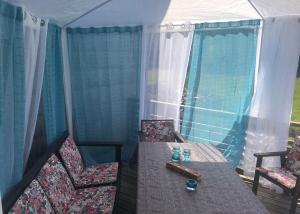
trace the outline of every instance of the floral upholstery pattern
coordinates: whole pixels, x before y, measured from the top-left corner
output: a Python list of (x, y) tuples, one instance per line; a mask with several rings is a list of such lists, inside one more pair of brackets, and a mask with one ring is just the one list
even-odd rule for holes
[(116, 191), (116, 187), (112, 186), (98, 187), (75, 190), (69, 177), (63, 166), (55, 155), (52, 155), (47, 162), (43, 167), (40, 172), (37, 178), (41, 186), (49, 200), (53, 208), (56, 213), (92, 213), (101, 213), (108, 214), (112, 213), (115, 197)]
[[(74, 214), (79, 213), (93, 213), (111, 214), (113, 211), (116, 193), (116, 186), (105, 186), (80, 189), (76, 190), (73, 185), (68, 174), (62, 164), (56, 156), (52, 154), (40, 171), (37, 177), (37, 180), (33, 180), (29, 186), (20, 197), (11, 209), (9, 213), (31, 213), (70, 213)], [(74, 171), (80, 175), (78, 177), (81, 185), (89, 185), (115, 182), (117, 179), (118, 167), (118, 163), (114, 163), (98, 164), (91, 167), (84, 168), (81, 161), (82, 165)], [(62, 149), (61, 154), (66, 154), (64, 150), (69, 150), (68, 146), (73, 147), (72, 153), (76, 155), (76, 145), (72, 139), (68, 138), (65, 144), (66, 147)], [(68, 166), (75, 166), (78, 157), (74, 158), (68, 159), (76, 162)]]
[(76, 178), (80, 176), (84, 169), (84, 164), (82, 160), (81, 155), (74, 141), (71, 137), (68, 137), (64, 143), (62, 145), (59, 151), (60, 154), (70, 175), (72, 178)]
[(25, 190), (16, 202), (9, 212), (11, 214), (17, 214), (21, 213), (26, 214), (32, 213), (30, 214), (48, 213), (50, 214), (55, 213), (43, 190), (39, 184), (37, 180), (33, 180), (29, 186)]
[(72, 198), (75, 193), (75, 189), (68, 175), (63, 166), (56, 156), (52, 155), (45, 164), (42, 168), (37, 177), (39, 183), (47, 196), (52, 206), (57, 213), (65, 213), (68, 209), (68, 205)]
[(74, 186), (77, 188), (99, 185), (100, 184), (109, 184), (117, 181), (118, 165), (116, 162), (112, 163), (97, 164), (89, 167), (85, 167), (82, 160), (80, 153), (74, 141), (71, 137), (68, 137), (61, 147), (59, 151), (65, 165), (68, 171), (74, 182)]
[(295, 142), (289, 152), (287, 156), (286, 167), (289, 170), (294, 173), (298, 175), (299, 174), (300, 176), (300, 137), (297, 137), (296, 141)]
[(67, 213), (77, 214), (81, 213), (98, 214), (98, 213), (105, 214), (112, 214), (115, 199), (116, 191), (116, 187), (112, 186), (105, 186), (103, 187), (97, 187), (81, 189), (77, 190), (75, 195), (72, 198)]
[(141, 140), (143, 142), (175, 142), (174, 127), (174, 122), (171, 120), (142, 120), (141, 123), (141, 129), (142, 133)]
[(261, 167), (257, 167), (256, 170), (258, 170), (260, 173), (265, 174), (281, 183), (282, 184), (290, 189), (292, 189), (295, 187), (296, 183), (296, 177), (288, 170), (284, 168), (275, 167), (265, 168)]
[(112, 162), (114, 163), (108, 163), (98, 164), (85, 168), (84, 170), (79, 177), (75, 177), (74, 180), (74, 185), (77, 187), (92, 186), (90, 185), (107, 184), (112, 183), (117, 181), (118, 167), (118, 163), (116, 162)]

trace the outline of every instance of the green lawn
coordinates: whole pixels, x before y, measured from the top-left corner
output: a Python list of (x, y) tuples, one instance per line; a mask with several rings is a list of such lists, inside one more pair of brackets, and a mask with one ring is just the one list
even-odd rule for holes
[[(300, 122), (300, 72), (300, 68), (298, 71), (298, 78), (297, 78), (295, 90), (293, 102), (292, 115), (292, 121), (296, 122)], [(300, 133), (300, 127), (290, 126), (290, 134), (289, 139), (290, 141), (294, 141), (295, 140), (294, 137), (299, 135)], [(291, 145), (287, 146), (290, 147)]]
[(295, 90), (293, 103), (292, 116), (292, 121), (300, 122), (300, 77), (298, 77), (297, 80)]

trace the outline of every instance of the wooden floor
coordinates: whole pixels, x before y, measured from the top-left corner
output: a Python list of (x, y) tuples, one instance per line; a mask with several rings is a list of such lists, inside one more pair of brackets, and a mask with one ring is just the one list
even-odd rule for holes
[[(133, 166), (129, 167), (128, 165), (124, 165), (122, 169), (122, 180), (121, 187), (119, 204), (118, 209), (120, 214), (136, 214), (136, 208), (137, 186), (137, 167)], [(291, 199), (289, 195), (283, 194), (278, 194), (263, 187), (259, 187), (258, 192), (258, 197), (269, 211), (273, 214), (284, 214), (288, 213)], [(252, 186), (252, 181), (245, 181), (250, 189)], [(297, 214), (300, 214), (300, 200), (298, 203)]]
[(122, 168), (121, 187), (120, 196), (119, 200), (118, 207), (119, 214), (135, 214), (136, 212), (136, 208), (137, 188), (137, 167), (136, 165), (129, 167), (128, 165), (124, 165)]
[[(257, 195), (260, 200), (270, 212), (270, 213), (275, 214), (288, 214), (290, 206), (291, 198), (292, 197), (287, 194), (279, 194), (266, 188), (260, 187), (258, 189), (258, 193)], [(297, 207), (296, 214), (300, 214), (300, 201), (298, 198), (298, 203)], [(250, 188), (252, 188), (252, 182), (246, 181), (245, 181), (249, 187)]]

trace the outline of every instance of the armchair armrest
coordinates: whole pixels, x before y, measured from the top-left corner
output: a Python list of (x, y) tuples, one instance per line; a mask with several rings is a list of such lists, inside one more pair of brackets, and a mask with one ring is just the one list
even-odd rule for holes
[(266, 157), (281, 156), (285, 156), (287, 155), (287, 151), (278, 151), (280, 152), (275, 152), (259, 153), (254, 153), (254, 156), (257, 157)]
[(115, 147), (115, 158), (116, 162), (122, 163), (121, 162), (121, 152), (123, 144), (122, 144), (119, 142), (100, 142), (94, 141), (96, 142), (89, 141), (87, 142), (83, 142), (77, 143), (77, 146), (80, 147)]
[(279, 152), (275, 152), (259, 153), (254, 153), (254, 156), (258, 158), (257, 159), (256, 167), (261, 167), (263, 158), (266, 157), (274, 157), (279, 156), (280, 158), (281, 163), (281, 167), (284, 167), (285, 166), (287, 151), (277, 151)]
[(175, 131), (174, 132), (175, 138), (177, 141), (178, 142), (185, 143), (185, 140), (179, 132)]
[(300, 174), (297, 174), (293, 173), (294, 176), (298, 179), (300, 179)]

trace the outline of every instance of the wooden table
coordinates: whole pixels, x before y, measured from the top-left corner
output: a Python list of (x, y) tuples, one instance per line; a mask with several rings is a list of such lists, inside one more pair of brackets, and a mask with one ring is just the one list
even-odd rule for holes
[[(211, 145), (203, 144), (177, 143), (139, 143), (138, 168), (138, 187), (137, 214), (177, 214), (219, 213), (238, 214), (243, 213), (252, 214), (269, 213), (266, 209), (251, 191), (249, 187), (243, 182), (218, 150)], [(165, 163), (171, 159), (171, 150), (174, 145), (179, 145), (182, 152), (184, 147), (191, 149), (191, 163), (185, 164), (189, 167), (200, 172), (203, 177), (195, 192), (190, 192), (185, 189), (185, 184), (186, 178), (181, 175), (166, 168)]]

